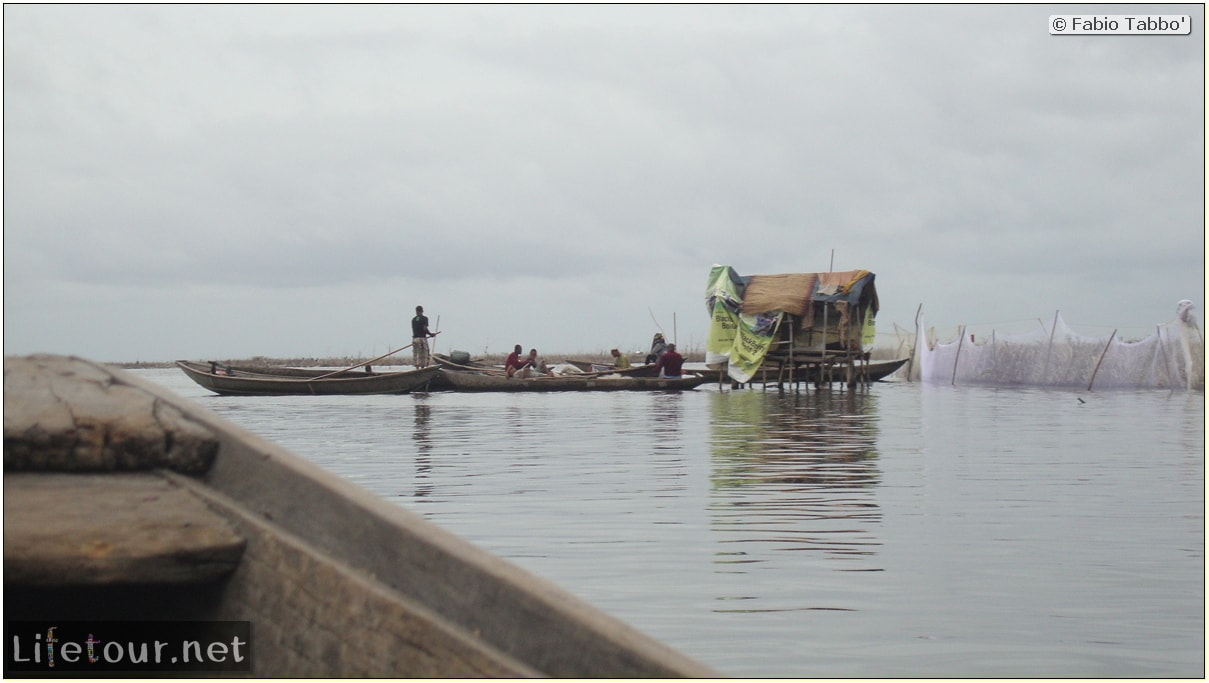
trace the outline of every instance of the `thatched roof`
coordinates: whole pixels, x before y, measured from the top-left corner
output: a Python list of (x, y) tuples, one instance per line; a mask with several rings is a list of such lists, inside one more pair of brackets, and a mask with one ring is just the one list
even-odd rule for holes
[(742, 313), (755, 314), (778, 310), (800, 317), (806, 317), (811, 310), (813, 302), (830, 302), (845, 301), (854, 304), (866, 293), (872, 297), (873, 307), (877, 310), (877, 297), (873, 285), (874, 275), (866, 269), (840, 272), (761, 275), (749, 276), (743, 296)]

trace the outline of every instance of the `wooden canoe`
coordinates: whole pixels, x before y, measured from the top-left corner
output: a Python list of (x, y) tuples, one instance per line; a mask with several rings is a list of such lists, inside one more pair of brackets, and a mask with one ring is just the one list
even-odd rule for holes
[(347, 395), (402, 394), (423, 389), (439, 372), (439, 366), (409, 371), (378, 373), (360, 371), (347, 371), (334, 374), (327, 370), (280, 368), (264, 368), (216, 366), (212, 364), (179, 360), (175, 364), (200, 386), (223, 395), (268, 396), (297, 395)]
[(705, 383), (718, 381), (717, 377), (705, 375), (687, 375), (677, 378), (637, 377), (614, 374), (596, 374), (549, 376), (539, 376), (521, 379), (495, 374), (454, 370), (442, 368), (440, 385), (454, 391), (538, 392), (543, 391), (670, 391), (691, 390)]
[(911, 359), (905, 358), (901, 359), (888, 361), (878, 361), (870, 362), (861, 369), (858, 368), (858, 372), (870, 382), (882, 380), (895, 373)]
[(584, 372), (601, 372), (615, 370), (612, 365), (593, 361), (588, 361), (566, 358), (563, 363), (571, 365)]
[[(106, 628), (140, 622), (245, 624), (249, 630), (244, 669), (225, 674), (267, 678), (466, 678), (497, 677), (614, 678), (721, 677), (718, 673), (678, 653), (554, 585), (439, 528), (427, 520), (229, 422), (204, 408), (136, 375), (75, 357), (42, 355), (4, 359), (4, 621), (55, 626), (62, 638), (69, 624)], [(62, 657), (57, 668), (17, 672), (8, 657), (4, 672), (18, 677), (71, 676)], [(90, 675), (115, 675), (79, 661)], [(185, 668), (168, 675), (198, 676)]]
[[(859, 381), (875, 382), (884, 379), (901, 368), (910, 359), (900, 359), (889, 361), (874, 361), (863, 364), (857, 363), (854, 367)], [(822, 378), (818, 366), (802, 366), (797, 373), (802, 376), (802, 381), (819, 382)], [(833, 381), (838, 381), (845, 376), (846, 370), (843, 366), (837, 366), (832, 370)]]
[[(838, 382), (846, 380), (847, 365), (837, 364), (830, 369), (830, 378), (824, 377), (820, 365), (804, 363), (794, 371), (786, 367), (783, 377), (777, 365), (773, 363), (766, 363), (752, 378), (751, 383), (774, 383), (780, 381), (790, 383), (795, 381), (817, 383), (822, 383), (827, 381)], [(856, 373), (855, 380), (861, 382), (874, 382), (883, 380), (893, 374), (906, 364), (909, 359), (898, 359), (889, 361), (875, 361), (864, 364), (858, 363), (853, 366)]]
[[(627, 376), (644, 377), (655, 377), (656, 373), (654, 364), (634, 365), (629, 368), (619, 370), (608, 364), (572, 359), (565, 359), (564, 362), (575, 367), (584, 373), (599, 374), (615, 373)], [(684, 369), (684, 374), (698, 374)]]

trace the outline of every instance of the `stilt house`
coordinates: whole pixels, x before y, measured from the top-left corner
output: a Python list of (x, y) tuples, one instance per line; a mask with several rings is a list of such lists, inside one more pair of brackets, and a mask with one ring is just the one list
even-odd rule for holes
[(859, 378), (861, 365), (867, 362), (874, 338), (875, 318), (879, 306), (873, 273), (866, 270), (835, 272), (740, 276), (730, 266), (715, 266), (712, 272), (707, 301), (713, 315), (710, 340), (707, 346), (707, 362), (729, 361), (728, 372), (734, 380), (744, 382), (762, 368), (765, 375), (775, 367), (779, 379), (798, 380), (812, 378), (818, 381), (841, 379), (852, 382)]

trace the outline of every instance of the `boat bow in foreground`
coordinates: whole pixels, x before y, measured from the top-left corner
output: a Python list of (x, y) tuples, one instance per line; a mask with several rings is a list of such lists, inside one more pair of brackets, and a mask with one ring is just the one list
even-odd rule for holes
[[(205, 675), (298, 678), (466, 678), (497, 677), (614, 678), (719, 677), (718, 673), (676, 652), (552, 584), (445, 531), (424, 518), (323, 469), (136, 375), (74, 357), (6, 357), (4, 372), (4, 621), (52, 625), (61, 640), (75, 634), (68, 627), (116, 628), (129, 623), (225, 624), (246, 626), (242, 666)], [(5, 661), (5, 676), (72, 675), (62, 658), (58, 668), (16, 671), (11, 657)], [(101, 671), (92, 664), (88, 675), (199, 675), (185, 671)]]

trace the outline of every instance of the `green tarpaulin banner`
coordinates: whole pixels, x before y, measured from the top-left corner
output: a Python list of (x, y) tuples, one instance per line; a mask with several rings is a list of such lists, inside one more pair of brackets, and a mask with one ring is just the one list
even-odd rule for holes
[(873, 304), (871, 302), (865, 310), (861, 334), (861, 340), (862, 348), (871, 348), (876, 339), (875, 312)]
[(743, 301), (730, 266), (714, 266), (711, 270), (707, 291), (707, 302), (711, 308), (711, 323), (706, 345), (707, 357), (726, 357), (728, 374), (735, 382), (748, 382), (761, 366), (782, 319), (784, 313), (775, 311), (754, 316), (744, 315), (738, 312)]
[(742, 301), (736, 283), (732, 280), (730, 267), (717, 265), (712, 268), (707, 286), (706, 298), (711, 314), (711, 321), (706, 346), (707, 353), (728, 357), (734, 345), (738, 326), (738, 311)]
[(748, 382), (760, 368), (778, 328), (784, 314), (780, 310), (756, 317), (740, 315), (738, 319), (738, 332), (730, 356), (728, 375), (737, 382)]

